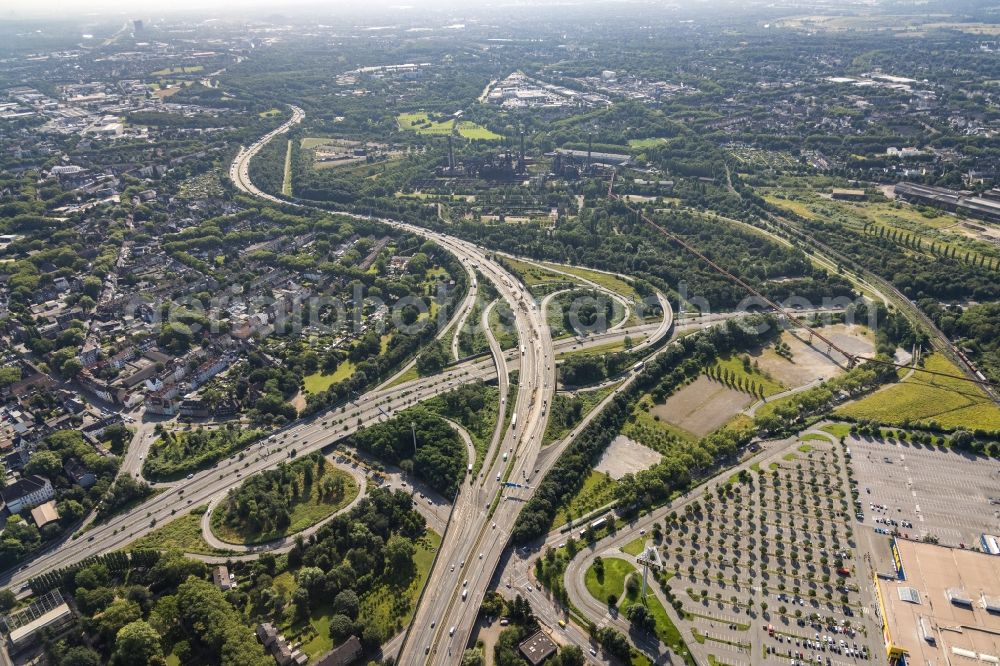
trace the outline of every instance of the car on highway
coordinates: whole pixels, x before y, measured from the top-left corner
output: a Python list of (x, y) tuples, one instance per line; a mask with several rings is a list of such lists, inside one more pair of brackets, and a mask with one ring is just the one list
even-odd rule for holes
[(185, 477), (189, 480), (193, 478), (193, 473), (190, 473)]

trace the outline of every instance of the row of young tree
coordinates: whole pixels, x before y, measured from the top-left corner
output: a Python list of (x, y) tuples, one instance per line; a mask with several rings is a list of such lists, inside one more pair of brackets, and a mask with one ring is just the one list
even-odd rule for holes
[(865, 233), (880, 239), (887, 239), (908, 249), (918, 252), (926, 251), (938, 257), (955, 259), (973, 268), (985, 268), (995, 271), (1000, 270), (1000, 258), (987, 256), (973, 251), (964, 251), (960, 252), (957, 246), (953, 244), (942, 243), (932, 240), (925, 244), (924, 239), (914, 233), (902, 231), (898, 229), (867, 223), (864, 228)]
[[(636, 380), (614, 398), (608, 406), (579, 436), (544, 478), (533, 496), (521, 511), (512, 534), (514, 543), (523, 544), (547, 533), (557, 512), (579, 490), (597, 458), (621, 429), (640, 397), (648, 392), (659, 402), (686, 382), (694, 378), (720, 355), (760, 345), (777, 332), (777, 322), (769, 316), (753, 315), (742, 321), (730, 320), (725, 324), (679, 339), (647, 364)], [(617, 504), (622, 510), (635, 510), (687, 484), (693, 473), (703, 473), (716, 461), (732, 454), (750, 439), (746, 434), (725, 432), (704, 439), (697, 445), (663, 458), (659, 464), (639, 475), (628, 476), (618, 485)]]

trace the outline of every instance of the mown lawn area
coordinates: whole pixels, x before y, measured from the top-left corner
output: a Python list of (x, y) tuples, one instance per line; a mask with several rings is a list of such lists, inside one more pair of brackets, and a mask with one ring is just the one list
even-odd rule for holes
[(633, 139), (628, 140), (628, 145), (630, 148), (642, 150), (643, 149), (652, 148), (667, 143), (665, 138), (655, 138)]
[(623, 552), (630, 555), (637, 556), (643, 553), (645, 549), (645, 545), (647, 541), (647, 536), (641, 536), (624, 545), (621, 549)]
[(471, 121), (460, 121), (457, 126), (457, 131), (461, 137), (474, 140), (486, 140), (493, 141), (502, 139), (502, 136)]
[(525, 284), (529, 287), (540, 284), (569, 282), (570, 278), (549, 271), (535, 264), (525, 262), (505, 256), (501, 259), (519, 273)]
[(175, 549), (188, 553), (211, 555), (225, 554), (229, 551), (212, 548), (201, 536), (201, 519), (208, 507), (205, 505), (195, 508), (192, 512), (174, 519), (128, 545), (128, 549), (133, 550), (149, 549), (160, 550), (168, 550)]
[(603, 559), (603, 575), (599, 576), (593, 564), (585, 573), (585, 585), (589, 593), (597, 600), (602, 603), (607, 603), (609, 595), (613, 594), (617, 596), (619, 601), (624, 600), (625, 581), (628, 575), (638, 572), (630, 562), (617, 558), (609, 557)]
[(633, 286), (624, 280), (616, 276), (601, 272), (575, 266), (566, 266), (562, 265), (546, 264), (550, 267), (590, 281), (628, 298), (635, 300), (640, 300), (640, 296)]
[(414, 131), (419, 134), (438, 135), (446, 135), (451, 133), (454, 127), (455, 120), (451, 119), (440, 121), (433, 121), (429, 118), (429, 114), (425, 112), (416, 112), (414, 113), (402, 113), (397, 116), (397, 124), (400, 130), (409, 131)]
[(387, 384), (384, 388), (389, 388), (411, 381), (420, 377), (419, 371), (417, 370), (416, 365), (410, 367), (391, 382)]
[(318, 372), (304, 377), (303, 380), (306, 393), (319, 393), (324, 391), (335, 383), (348, 379), (354, 372), (355, 366), (352, 361), (345, 359), (338, 365), (336, 370), (330, 374), (325, 374)]
[(332, 141), (332, 138), (322, 137), (305, 137), (300, 140), (300, 147), (303, 149), (309, 149), (324, 145)]
[(949, 360), (937, 354), (925, 358), (925, 369), (951, 375), (956, 378), (938, 376), (919, 371), (903, 381), (880, 390), (860, 400), (840, 406), (834, 413), (858, 419), (865, 419), (885, 424), (900, 425), (907, 423), (926, 423), (935, 422), (944, 428), (995, 431), (1000, 430), (1000, 410), (976, 384), (960, 379), (960, 371)]
[(622, 351), (626, 348), (623, 342), (609, 342), (599, 345), (595, 345), (591, 347), (572, 350), (558, 354), (556, 359), (564, 359), (576, 356), (594, 355), (598, 355)]
[(652, 592), (648, 592), (643, 602), (650, 614), (655, 620), (656, 633), (660, 640), (674, 649), (677, 653), (686, 655), (684, 659), (685, 663), (695, 666), (695, 662), (687, 649), (686, 644), (679, 630), (673, 623), (659, 600)]
[(843, 423), (832, 423), (823, 426), (821, 429), (837, 438), (846, 437), (850, 432), (851, 424)]

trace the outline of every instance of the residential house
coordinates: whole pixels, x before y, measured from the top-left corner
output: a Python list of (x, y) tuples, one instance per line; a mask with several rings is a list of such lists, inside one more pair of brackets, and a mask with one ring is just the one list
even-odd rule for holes
[(0, 495), (11, 515), (19, 513), (26, 508), (31, 508), (54, 498), (54, 488), (48, 479), (37, 475), (32, 475), (22, 478), (0, 490)]
[(347, 666), (357, 660), (361, 655), (363, 651), (361, 642), (357, 636), (352, 635), (340, 645), (335, 648), (319, 659), (316, 666)]
[(96, 475), (75, 458), (69, 458), (64, 465), (64, 471), (69, 479), (78, 485), (86, 489), (92, 487), (96, 482)]

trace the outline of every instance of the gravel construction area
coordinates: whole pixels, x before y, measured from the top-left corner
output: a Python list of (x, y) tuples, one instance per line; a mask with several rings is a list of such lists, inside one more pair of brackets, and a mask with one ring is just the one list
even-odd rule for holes
[[(814, 339), (813, 345), (807, 344), (809, 333), (804, 331), (797, 331), (795, 335), (785, 330), (781, 335), (781, 340), (787, 343), (792, 353), (791, 361), (777, 355), (771, 347), (751, 352), (751, 357), (757, 360), (761, 369), (775, 379), (791, 389), (807, 384), (820, 377), (829, 378), (843, 373), (844, 369), (841, 364), (846, 360), (836, 350), (827, 355), (827, 345), (818, 339)], [(835, 344), (850, 353), (868, 355), (874, 353), (874, 343), (868, 330), (862, 326), (838, 324), (820, 329), (821, 333)]]
[(748, 394), (731, 389), (702, 375), (668, 398), (664, 405), (658, 405), (651, 410), (652, 414), (699, 437), (707, 435), (724, 425), (734, 416), (755, 400)]
[(608, 475), (615, 480), (620, 479), (628, 473), (635, 473), (650, 468), (662, 459), (661, 454), (623, 435), (618, 435), (607, 447), (595, 468), (597, 472)]

